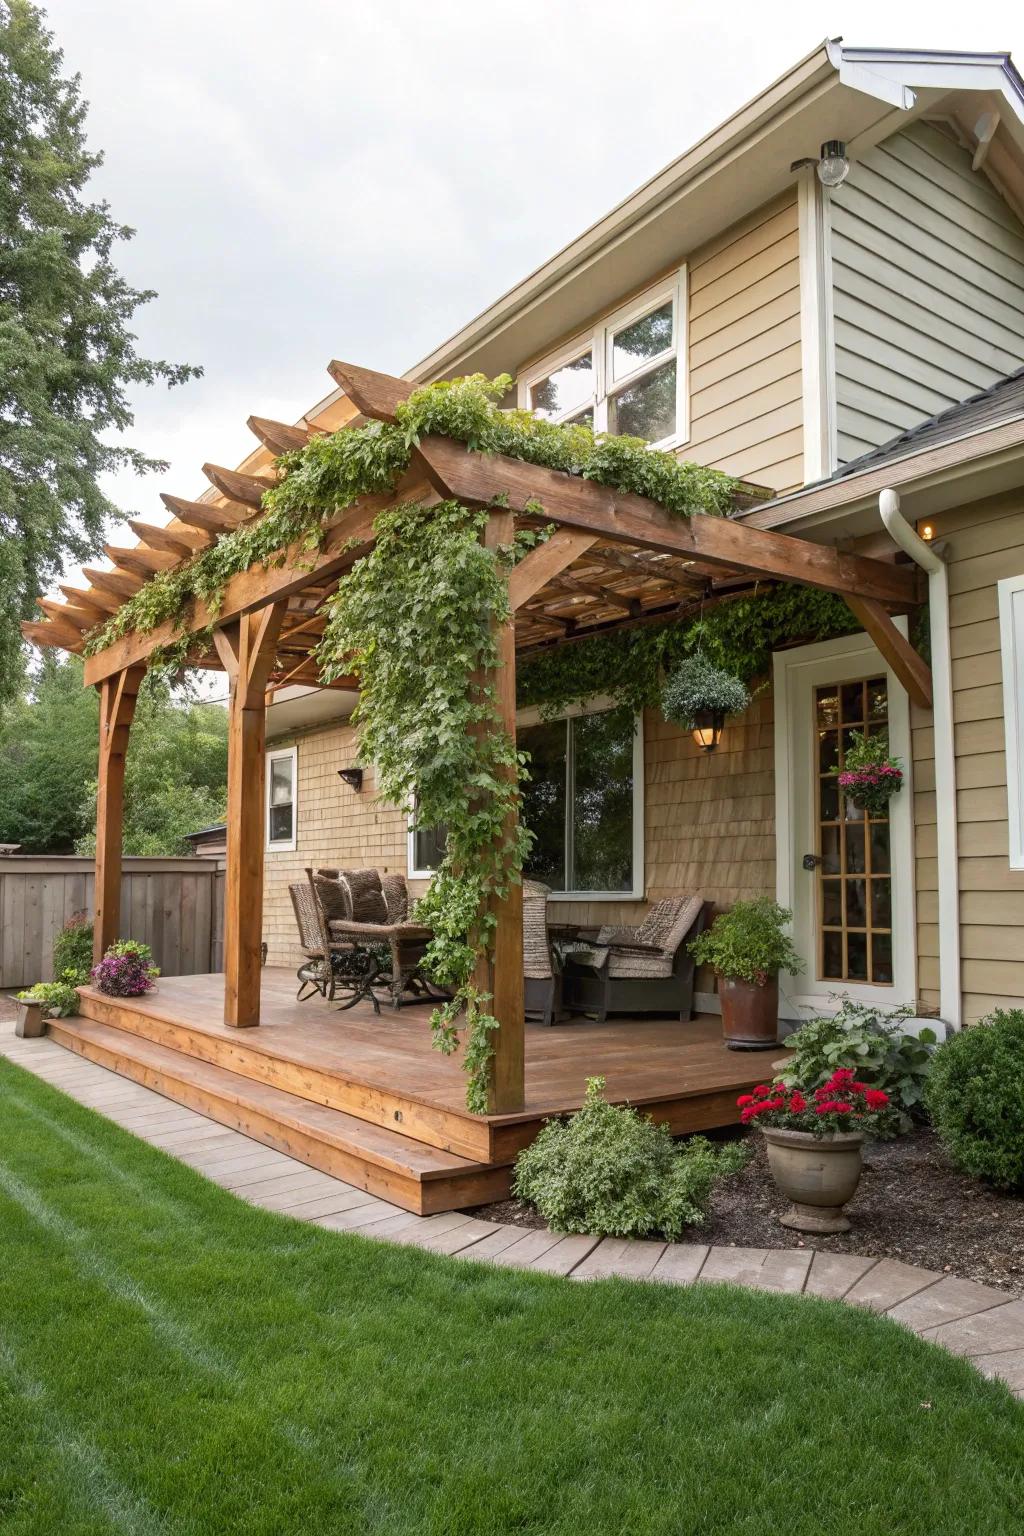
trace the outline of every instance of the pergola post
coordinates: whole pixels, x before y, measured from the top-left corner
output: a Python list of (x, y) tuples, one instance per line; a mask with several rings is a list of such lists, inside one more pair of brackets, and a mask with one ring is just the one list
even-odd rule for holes
[(264, 696), (287, 603), (281, 603), (250, 613), (214, 632), (214, 642), (231, 684), (229, 712), (227, 826), (224, 929), (225, 1023), (235, 1027), (251, 1027), (259, 1024), (264, 854), (263, 818), (264, 814), (266, 717)]
[(138, 692), (145, 674), (145, 665), (129, 666), (104, 680), (99, 686), (100, 706), (96, 834), (93, 951), (94, 963), (98, 963), (108, 947), (120, 937), (120, 924), (125, 761)]
[[(491, 909), (496, 919), (493, 959), (479, 964), (476, 984), (493, 995), (491, 1010), (501, 1026), (492, 1037), (494, 1047), (488, 1087), (488, 1108), (490, 1113), (514, 1113), (524, 1109), (525, 1041), (522, 883), (517, 880), (504, 899), (492, 901)], [(502, 727), (515, 743), (516, 735), (516, 685), (514, 615), (497, 625), (498, 668), (494, 680), (497, 709)], [(514, 515), (509, 512), (491, 512), (483, 543), (489, 548), (511, 544), (514, 534)], [(505, 823), (505, 834), (514, 833), (518, 816), (513, 809)]]

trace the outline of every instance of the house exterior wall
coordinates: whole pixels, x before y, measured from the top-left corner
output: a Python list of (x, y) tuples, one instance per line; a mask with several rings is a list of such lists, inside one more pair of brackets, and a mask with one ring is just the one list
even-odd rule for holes
[[(1010, 869), (1002, 673), (996, 582), (1003, 577), (1024, 573), (1024, 498), (1019, 491), (943, 513), (932, 519), (936, 539), (944, 542), (949, 571), (952, 672), (956, 766), (963, 1009), (964, 1023), (973, 1023), (997, 1006), (1024, 1006), (1024, 870)], [(915, 753), (920, 749), (917, 781), (919, 941), (926, 994), (937, 999), (938, 977), (937, 885), (935, 851), (935, 798), (925, 765), (933, 750), (931, 715), (915, 711)]]
[(921, 421), (985, 388), (1024, 363), (1024, 227), (984, 174), (972, 170), (971, 155), (934, 123), (918, 122), (880, 144), (852, 166), (849, 179), (830, 196), (832, 284), (839, 464), (845, 463)]
[[(801, 358), (798, 211), (795, 191), (771, 202), (697, 251), (681, 250), (671, 270), (685, 262), (688, 270), (688, 313), (687, 346), (691, 436), (678, 450), (679, 456), (765, 485), (779, 493), (802, 483), (803, 427)], [(542, 356), (571, 341), (579, 330), (551, 338), (542, 355), (508, 360), (510, 371), (521, 373)]]

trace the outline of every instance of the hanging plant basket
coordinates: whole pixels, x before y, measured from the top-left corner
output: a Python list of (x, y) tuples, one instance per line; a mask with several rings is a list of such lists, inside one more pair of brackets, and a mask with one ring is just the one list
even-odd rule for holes
[(743, 713), (750, 701), (750, 691), (739, 678), (698, 655), (685, 659), (666, 681), (662, 694), (662, 710), (666, 719), (689, 730), (711, 727), (720, 729), (725, 716)]
[(890, 798), (903, 787), (903, 770), (899, 759), (889, 755), (887, 737), (882, 733), (868, 737), (860, 733), (853, 733), (853, 744), (845, 753), (843, 770), (838, 774), (838, 783), (845, 796), (857, 807), (874, 816), (882, 816), (886, 814)]

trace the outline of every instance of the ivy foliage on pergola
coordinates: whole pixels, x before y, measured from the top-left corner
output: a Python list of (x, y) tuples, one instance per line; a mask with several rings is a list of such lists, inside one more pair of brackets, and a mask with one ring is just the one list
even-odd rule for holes
[[(618, 628), (672, 618), (719, 588), (759, 580), (793, 582), (841, 595), (914, 699), (930, 704), (929, 670), (891, 620), (920, 600), (914, 568), (743, 525), (726, 516), (680, 516), (651, 499), (519, 458), (481, 451), (454, 437), (433, 434), (414, 441), (398, 481), (387, 491), (365, 495), (320, 521), (315, 547), (304, 537), (269, 560), (231, 574), (218, 591), (147, 629), (130, 629), (86, 658), (85, 681), (101, 691), (101, 751), (97, 819), (96, 954), (118, 937), (124, 757), (135, 699), (146, 667), (162, 649), (193, 644), (192, 664), (224, 668), (231, 682), (225, 930), (225, 1019), (239, 1027), (259, 1023), (265, 716), (267, 695), (288, 684), (321, 682), (319, 665), (310, 657), (325, 631), (324, 603), (373, 544), (377, 518), (404, 507), (457, 503), (480, 512), (482, 543), (496, 551), (523, 539), (517, 560), (502, 567), (508, 599), (495, 607), (489, 677), (475, 682), (493, 703), (494, 724), (514, 743), (516, 654)], [(164, 528), (133, 522), (140, 543), (133, 549), (108, 548), (113, 571), (87, 571), (90, 589), (64, 588), (67, 602), (42, 601), (47, 622), (23, 626), (27, 639), (81, 652), (92, 633), (159, 574), (181, 569), (225, 535), (255, 522), (276, 479), (272, 459), (302, 449), (323, 423), (293, 427), (253, 417), (249, 423), (271, 458), (257, 474), (205, 465), (213, 490), (210, 501), (163, 497), (174, 519)], [(524, 1047), (521, 889), (510, 861), (512, 878), (492, 882), (472, 995), (487, 1000), (489, 1043), (478, 1059), (483, 1095), (477, 1106), (504, 1113), (522, 1108)], [(329, 369), (345, 398), (329, 428), (344, 430), (374, 422), (394, 424), (414, 387), (402, 380), (335, 361)], [(509, 797), (502, 837), (511, 845), (515, 795)], [(354, 687), (359, 680), (336, 671), (331, 686)], [(740, 486), (733, 504), (758, 496), (756, 489)]]

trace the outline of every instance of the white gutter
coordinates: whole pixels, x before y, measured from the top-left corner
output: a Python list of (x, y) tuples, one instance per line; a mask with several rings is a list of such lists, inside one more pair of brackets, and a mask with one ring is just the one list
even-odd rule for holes
[(922, 540), (901, 514), (899, 494), (886, 488), (879, 493), (879, 511), (882, 523), (893, 540), (928, 575), (928, 583), (933, 705), (939, 925), (940, 1015), (950, 1029), (959, 1030), (962, 1020), (956, 771), (947, 567), (935, 550)]

